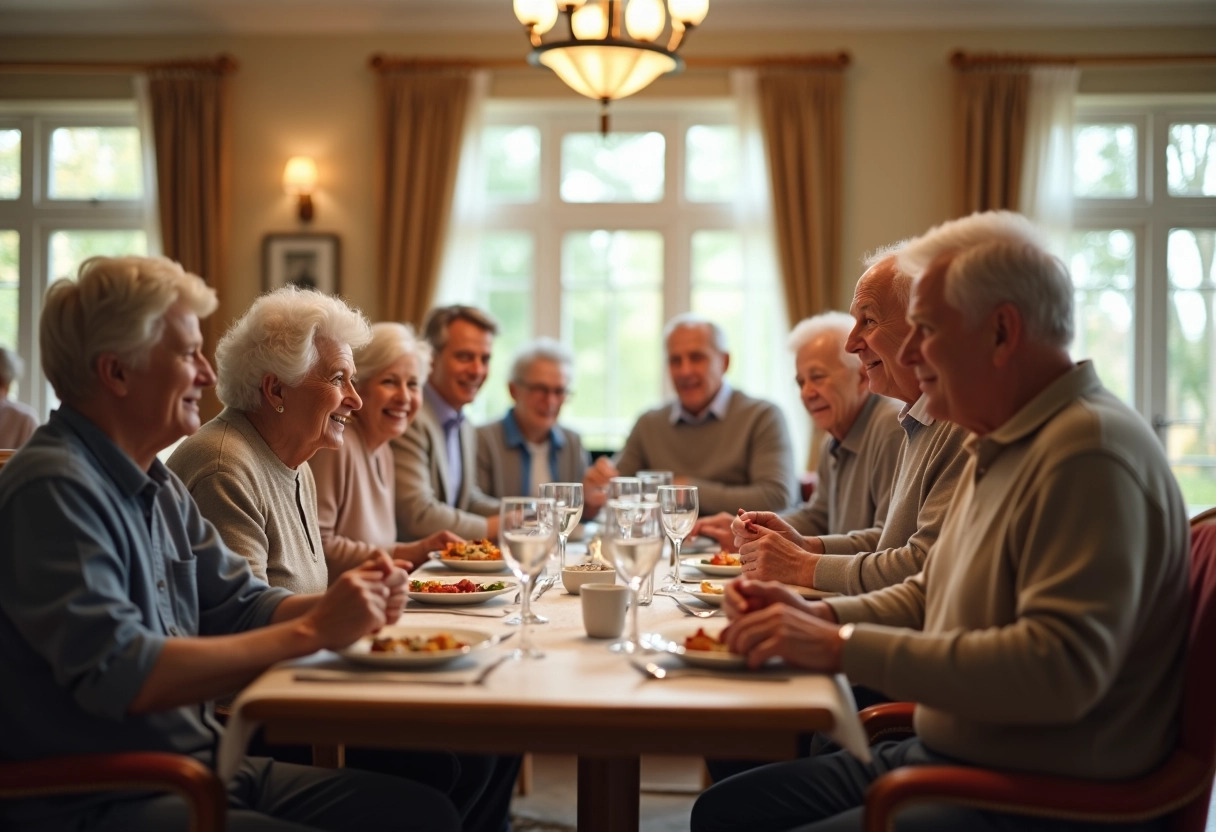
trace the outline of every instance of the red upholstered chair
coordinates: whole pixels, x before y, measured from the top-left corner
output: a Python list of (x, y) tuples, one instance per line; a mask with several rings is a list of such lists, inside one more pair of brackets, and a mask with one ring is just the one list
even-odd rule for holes
[(227, 796), (223, 785), (215, 774), (203, 764), (188, 756), (161, 752), (118, 752), (0, 763), (0, 799), (115, 790), (172, 791), (184, 797), (190, 809), (190, 832), (222, 832), (226, 827)]
[[(1189, 639), (1185, 660), (1181, 731), (1178, 746), (1157, 770), (1131, 781), (1107, 782), (1024, 774), (962, 766), (917, 766), (898, 769), (877, 779), (867, 793), (864, 832), (889, 832), (897, 812), (916, 803), (952, 803), (1005, 812), (1099, 822), (1132, 822), (1167, 816), (1173, 832), (1203, 832), (1216, 770), (1216, 608), (1216, 510), (1197, 516), (1192, 522)], [(912, 704), (900, 702), (867, 707), (860, 716), (873, 741), (911, 734)]]

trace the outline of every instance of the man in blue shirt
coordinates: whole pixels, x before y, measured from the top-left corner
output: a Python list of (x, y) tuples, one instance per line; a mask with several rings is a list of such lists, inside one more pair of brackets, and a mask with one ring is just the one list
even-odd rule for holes
[[(61, 279), (48, 290), (39, 331), (44, 369), (63, 405), (0, 472), (0, 661), (9, 679), (0, 689), (0, 759), (19, 760), (92, 752), (151, 750), (188, 754), (211, 766), (221, 732), (210, 701), (234, 692), (277, 661), (349, 644), (399, 615), (404, 596), (404, 574), (385, 557), (346, 574), (323, 595), (295, 595), (254, 578), (244, 560), (227, 549), (180, 482), (156, 457), (157, 452), (199, 428), (199, 400), (216, 377), (203, 354), (199, 320), (217, 307), (214, 290), (167, 259), (129, 257), (86, 260), (76, 281)], [(369, 773), (316, 769), (251, 757), (228, 786), (230, 830), (380, 828), (390, 816), (404, 829), (459, 829), (456, 811), (441, 793), (408, 781)], [(156, 830), (185, 827), (186, 807), (179, 797), (107, 793), (79, 797), (12, 801), (0, 804), (0, 825), (32, 829)]]

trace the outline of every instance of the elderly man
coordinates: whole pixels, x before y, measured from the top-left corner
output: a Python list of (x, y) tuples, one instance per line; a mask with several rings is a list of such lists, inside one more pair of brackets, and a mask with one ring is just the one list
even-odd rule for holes
[(478, 485), (476, 469), (477, 440), (475, 427), (463, 417), (463, 408), (473, 402), (487, 376), (497, 324), (487, 313), (470, 306), (455, 305), (433, 309), (424, 325), (423, 335), (433, 348), (433, 368), (424, 390), (423, 407), (403, 436), (391, 440), (395, 460), (397, 540), (404, 541), (420, 539), (444, 529), (469, 539), (498, 536), (498, 500), (483, 493)]
[[(1139, 416), (1102, 387), (1091, 364), (1070, 361), (1073, 287), (1066, 271), (1023, 217), (1003, 212), (978, 214), (933, 229), (901, 253), (901, 267), (918, 276), (909, 313), (913, 326), (899, 355), (914, 370), (932, 414), (968, 428), (968, 464), (933, 555), (917, 578), (866, 596), (807, 603), (778, 585), (740, 581), (727, 592), (728, 642), (754, 665), (774, 655), (816, 671), (844, 671), (855, 681), (879, 686), (894, 697), (917, 702), (915, 739), (876, 744), (873, 763), (864, 766), (845, 752), (770, 766), (724, 781), (704, 794), (693, 810), (692, 829), (859, 829), (864, 790), (880, 773), (899, 766), (949, 762), (1106, 781), (1140, 776), (1161, 763), (1176, 739), (1186, 621), (1188, 529), (1185, 506), (1158, 440)], [(989, 813), (967, 807), (920, 806), (906, 816), (909, 830), (1094, 830), (1097, 826)]]
[(478, 428), (478, 480), (482, 492), (495, 497), (539, 495), (541, 484), (551, 482), (579, 482), (591, 461), (577, 433), (557, 423), (571, 383), (573, 362), (569, 352), (552, 338), (539, 338), (521, 348), (516, 354), (508, 387), (514, 405), (501, 420)]
[[(405, 574), (382, 555), (345, 574), (324, 595), (296, 595), (254, 578), (245, 560), (226, 548), (213, 526), (202, 517), (183, 485), (156, 457), (158, 451), (199, 428), (199, 399), (216, 378), (203, 354), (199, 320), (217, 307), (214, 291), (167, 259), (93, 257), (82, 265), (77, 280), (61, 279), (48, 290), (39, 327), (44, 370), (63, 404), (0, 472), (0, 661), (10, 682), (0, 686), (0, 758), (26, 760), (82, 753), (144, 750), (182, 753), (211, 765), (221, 732), (210, 701), (239, 689), (275, 662), (345, 645), (395, 619), (404, 600)], [(459, 829), (459, 818), (445, 796), (427, 787), (384, 775), (307, 767), (249, 757), (229, 786), (229, 828), (245, 830), (380, 828), (389, 817), (402, 829)], [(186, 828), (187, 806), (179, 796), (100, 793), (83, 796), (8, 800), (0, 804), (0, 827), (39, 830), (83, 828), (131, 832)]]
[(621, 475), (631, 476), (644, 469), (673, 471), (675, 484), (697, 485), (701, 510), (706, 513), (733, 512), (744, 506), (781, 512), (793, 504), (796, 486), (789, 436), (783, 415), (775, 405), (732, 389), (724, 378), (730, 359), (724, 331), (714, 322), (688, 313), (672, 319), (664, 329), (667, 363), (677, 401), (646, 412), (638, 419), (615, 465), (606, 458), (600, 458), (584, 477), (586, 514), (590, 517), (605, 503), (604, 490), (610, 478)]
[(900, 454), (885, 523), (843, 533), (805, 537), (776, 515), (758, 512), (742, 513), (733, 523), (745, 576), (762, 580), (774, 580), (846, 594), (857, 594), (896, 584), (919, 572), (936, 539), (965, 463), (963, 448), (966, 431), (950, 422), (937, 420), (930, 414), (911, 367), (899, 365), (896, 352), (910, 328), (905, 318), (912, 279), (898, 269), (893, 253), (883, 252), (870, 259), (871, 267), (859, 278), (851, 308), (855, 323), (845, 347), (861, 358), (871, 392), (898, 399), (905, 403), (898, 417), (906, 435)]
[[(861, 360), (844, 349), (854, 323), (850, 316), (837, 312), (827, 312), (801, 321), (792, 331), (787, 342), (795, 356), (796, 378), (803, 404), (816, 427), (827, 434), (819, 456), (817, 489), (809, 502), (782, 518), (796, 531), (804, 535), (842, 534), (857, 529), (884, 525), (898, 457), (904, 434), (897, 419), (899, 407), (894, 401), (870, 392)], [(723, 513), (701, 519), (691, 534), (703, 534), (714, 538), (725, 549), (734, 551), (733, 515)]]
[(39, 423), (37, 415), (33, 409), (21, 402), (10, 399), (9, 394), (13, 382), (22, 374), (24, 367), (23, 361), (18, 354), (4, 347), (0, 347), (0, 449), (13, 449), (21, 447), (33, 433)]

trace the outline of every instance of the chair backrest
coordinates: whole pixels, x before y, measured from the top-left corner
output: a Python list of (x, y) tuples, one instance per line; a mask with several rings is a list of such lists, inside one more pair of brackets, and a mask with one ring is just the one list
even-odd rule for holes
[(1216, 766), (1216, 624), (1216, 513), (1208, 512), (1195, 518), (1191, 528), (1190, 601), (1190, 626), (1185, 665), (1180, 746), (1208, 765), (1207, 790), (1174, 816), (1173, 828), (1177, 830), (1203, 829), (1211, 795), (1212, 771)]

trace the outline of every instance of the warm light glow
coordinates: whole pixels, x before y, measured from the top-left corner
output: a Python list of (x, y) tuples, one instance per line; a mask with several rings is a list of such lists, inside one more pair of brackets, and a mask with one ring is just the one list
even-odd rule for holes
[(543, 35), (552, 29), (556, 22), (558, 15), (558, 7), (555, 0), (513, 0), (514, 13), (519, 21), (524, 25), (530, 27), (537, 35)]
[(571, 11), (584, 5), (587, 0), (558, 0), (558, 4), (560, 11)]
[(307, 195), (312, 193), (315, 188), (317, 180), (317, 172), (314, 160), (310, 157), (298, 156), (288, 160), (283, 176), (283, 187), (287, 194), (293, 196)]
[(709, 0), (667, 0), (670, 13), (673, 20), (678, 20), (688, 26), (695, 26), (700, 24), (707, 16)]
[(629, 0), (625, 13), (625, 22), (627, 31), (631, 37), (644, 42), (651, 42), (655, 40), (662, 34), (665, 24), (665, 10), (662, 0)]
[(584, 5), (573, 13), (571, 19), (571, 27), (575, 37), (582, 40), (602, 39), (608, 36), (608, 20), (606, 10), (602, 3), (595, 2)]
[(657, 51), (621, 46), (602, 46), (589, 44), (549, 49), (539, 55), (540, 63), (549, 67), (569, 86), (578, 93), (597, 100), (614, 100), (628, 96), (644, 88), (660, 76), (675, 69), (677, 65), (675, 58)]

